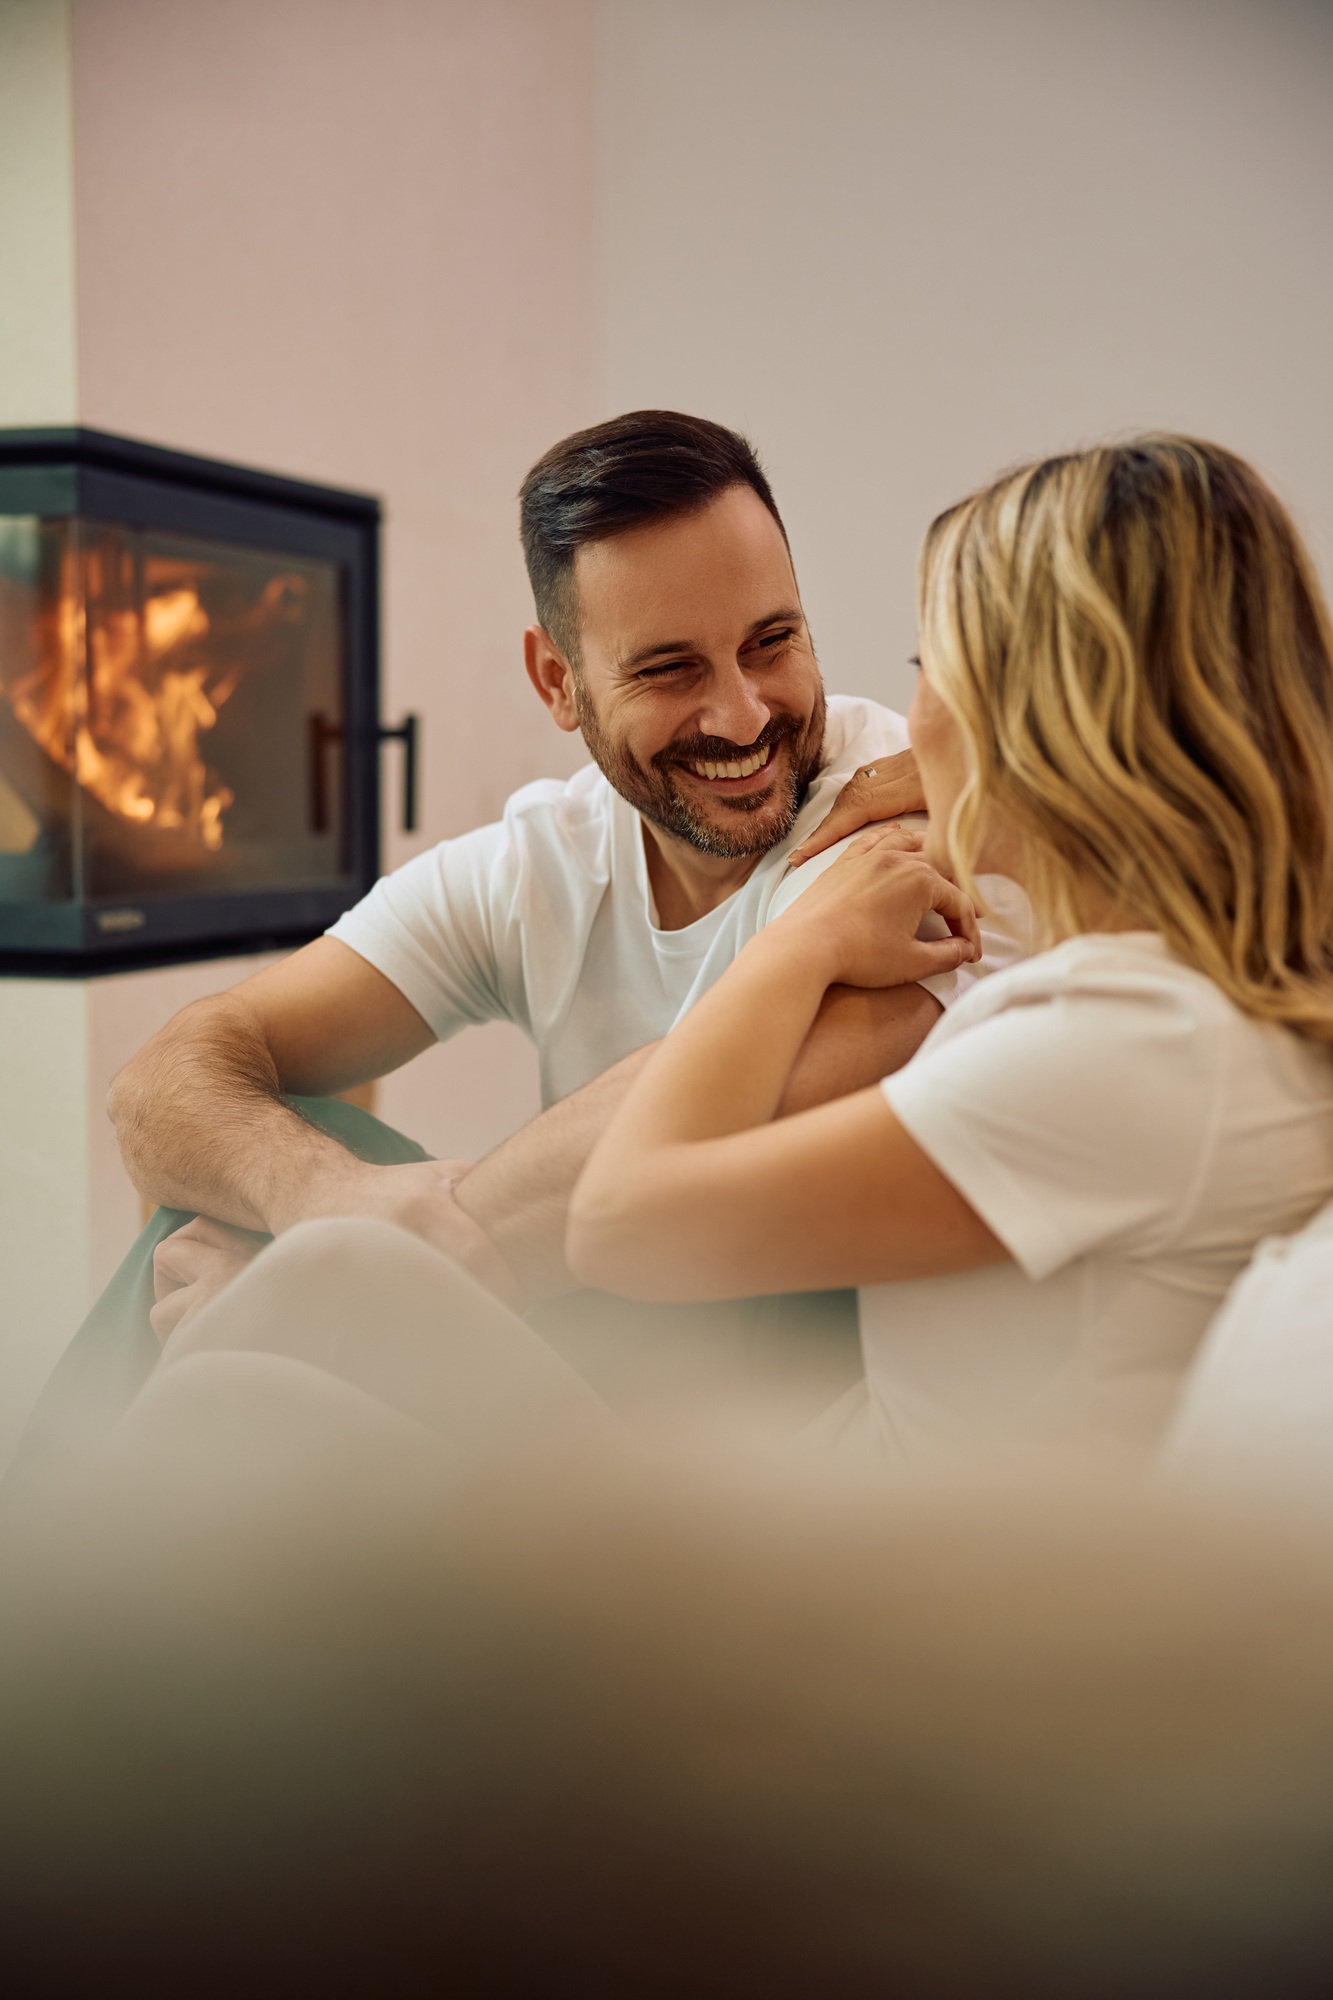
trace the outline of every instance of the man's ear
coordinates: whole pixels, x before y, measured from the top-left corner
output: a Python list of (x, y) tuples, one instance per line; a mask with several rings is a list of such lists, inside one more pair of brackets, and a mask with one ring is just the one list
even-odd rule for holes
[(524, 635), (524, 660), (529, 678), (559, 728), (568, 732), (578, 731), (580, 725), (574, 695), (574, 670), (543, 627), (535, 625), (526, 629)]

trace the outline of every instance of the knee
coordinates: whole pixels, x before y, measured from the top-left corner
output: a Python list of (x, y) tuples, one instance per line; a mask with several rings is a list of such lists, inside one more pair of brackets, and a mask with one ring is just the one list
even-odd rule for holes
[(429, 1466), (435, 1457), (426, 1432), (380, 1402), (299, 1357), (269, 1352), (196, 1352), (155, 1373), (111, 1436), (99, 1476), (104, 1490), (140, 1494), (156, 1513), (169, 1493), (172, 1513), (189, 1512), (189, 1497), (206, 1508), (219, 1530), (248, 1512), (271, 1540), (277, 1500), (284, 1494), (311, 1500), (321, 1491), (334, 1500), (352, 1484), (364, 1501), (394, 1467)]
[(296, 1270), (326, 1280), (346, 1278), (386, 1259), (400, 1259), (412, 1246), (421, 1247), (420, 1240), (399, 1226), (377, 1218), (351, 1216), (314, 1219), (298, 1223), (278, 1237), (262, 1256), (271, 1273)]
[(391, 1299), (400, 1301), (417, 1289), (439, 1299), (448, 1291), (456, 1269), (442, 1253), (406, 1228), (375, 1217), (342, 1217), (300, 1222), (276, 1240), (237, 1282), (238, 1298), (249, 1279), (251, 1298), (296, 1321), (358, 1318), (369, 1329), (374, 1327)]
[(426, 1247), (405, 1232), (380, 1220), (353, 1217), (314, 1220), (298, 1224), (270, 1244), (221, 1292), (173, 1334), (163, 1350), (163, 1363), (173, 1370), (188, 1356), (215, 1350), (286, 1348), (294, 1338), (304, 1347), (312, 1331), (357, 1315), (369, 1326), (377, 1324), (393, 1272)]

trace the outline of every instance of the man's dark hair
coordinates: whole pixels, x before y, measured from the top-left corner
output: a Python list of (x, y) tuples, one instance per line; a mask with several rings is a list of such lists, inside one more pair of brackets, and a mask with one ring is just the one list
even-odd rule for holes
[(520, 490), (522, 543), (538, 619), (572, 665), (579, 663), (579, 612), (574, 581), (574, 558), (580, 547), (653, 522), (696, 511), (733, 486), (745, 484), (757, 494), (787, 539), (770, 486), (753, 446), (743, 436), (713, 422), (670, 411), (642, 409), (567, 436), (542, 456), (530, 470)]

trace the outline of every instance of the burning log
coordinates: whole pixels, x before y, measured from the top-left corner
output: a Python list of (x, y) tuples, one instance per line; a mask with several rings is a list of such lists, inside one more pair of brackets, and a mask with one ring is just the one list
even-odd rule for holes
[(68, 852), (76, 811), (85, 852), (108, 862), (118, 883), (209, 870), (225, 843), (225, 816), (236, 795), (204, 756), (204, 742), (242, 682), (286, 664), (286, 636), (304, 614), (307, 580), (297, 572), (271, 576), (258, 596), (241, 606), (208, 604), (209, 567), (158, 557), (149, 576), (124, 537), (108, 530), (89, 543), (64, 537), (58, 553), (58, 590), (36, 595), (0, 575), (0, 763), (7, 783), (0, 805), (0, 853)]

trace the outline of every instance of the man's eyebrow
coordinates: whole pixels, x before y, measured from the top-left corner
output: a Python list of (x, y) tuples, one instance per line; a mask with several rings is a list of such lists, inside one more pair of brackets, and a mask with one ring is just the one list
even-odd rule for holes
[(693, 641), (681, 639), (677, 641), (661, 642), (655, 643), (619, 660), (616, 665), (622, 670), (628, 670), (641, 665), (653, 659), (670, 654), (688, 654), (696, 650)]
[(753, 623), (745, 635), (750, 640), (771, 626), (779, 624), (797, 624), (803, 622), (803, 612), (798, 605), (779, 608)]
[[(690, 655), (698, 650), (694, 641), (684, 639), (668, 642), (655, 642), (616, 662), (620, 671), (628, 671), (661, 657), (672, 655)], [(802, 621), (803, 614), (797, 605), (777, 609), (754, 621), (743, 636), (747, 642), (773, 625), (785, 623), (794, 624)]]

